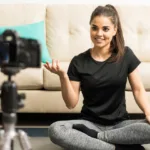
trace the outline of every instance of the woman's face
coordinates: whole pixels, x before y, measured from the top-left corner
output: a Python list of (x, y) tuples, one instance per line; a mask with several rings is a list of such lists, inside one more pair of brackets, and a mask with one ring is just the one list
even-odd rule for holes
[(109, 47), (113, 37), (116, 33), (117, 30), (112, 23), (110, 19), (110, 18), (103, 16), (98, 16), (94, 17), (91, 23), (90, 33), (92, 42), (94, 43), (94, 47), (100, 48)]

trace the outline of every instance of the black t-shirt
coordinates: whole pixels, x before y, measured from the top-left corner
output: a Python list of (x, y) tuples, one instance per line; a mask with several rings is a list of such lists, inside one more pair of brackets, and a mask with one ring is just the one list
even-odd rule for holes
[(125, 51), (124, 55), (119, 62), (108, 62), (109, 58), (103, 62), (97, 61), (92, 58), (90, 53), (90, 49), (74, 57), (71, 62), (68, 69), (68, 75), (70, 80), (79, 81), (81, 84), (81, 90), (84, 98), (83, 102), (83, 106), (81, 112), (83, 118), (87, 120), (89, 120), (93, 122), (105, 125), (112, 125), (126, 119), (128, 119), (128, 114), (126, 110), (125, 90), (127, 78), (129, 73), (131, 73), (140, 63), (139, 59), (137, 58), (133, 52), (129, 47), (125, 47)]

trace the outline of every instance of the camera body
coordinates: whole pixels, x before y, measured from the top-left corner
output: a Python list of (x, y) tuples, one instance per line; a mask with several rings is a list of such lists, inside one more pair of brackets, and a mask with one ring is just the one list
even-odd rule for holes
[(7, 29), (9, 30), (5, 30), (0, 36), (0, 66), (3, 68), (8, 67), (23, 68), (30, 67), (35, 68), (39, 68), (41, 65), (41, 47), (40, 43), (36, 40), (34, 39), (30, 39), (19, 37), (19, 36), (16, 31)]

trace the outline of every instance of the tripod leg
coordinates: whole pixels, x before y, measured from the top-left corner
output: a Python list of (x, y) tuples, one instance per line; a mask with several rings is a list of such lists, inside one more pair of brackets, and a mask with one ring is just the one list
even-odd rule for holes
[(14, 140), (11, 140), (11, 150), (14, 150)]
[(19, 141), (21, 146), (23, 150), (32, 150), (32, 148), (27, 135), (24, 131), (20, 130), (18, 132)]
[(4, 130), (0, 130), (0, 141), (2, 141), (4, 134)]
[(0, 132), (1, 136), (0, 134), (1, 140), (0, 138), (1, 141), (0, 150), (13, 150), (13, 145), (10, 144), (13, 144), (13, 139), (15, 136), (16, 135), (14, 131), (12, 130), (13, 131), (4, 132), (4, 130), (3, 130)]
[(2, 149), (3, 143), (4, 134), (4, 130), (0, 130), (0, 150)]

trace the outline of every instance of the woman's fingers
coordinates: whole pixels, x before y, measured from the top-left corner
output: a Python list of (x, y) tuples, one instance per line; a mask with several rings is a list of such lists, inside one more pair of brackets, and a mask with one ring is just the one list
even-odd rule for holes
[(59, 62), (60, 61), (56, 60), (56, 64), (57, 70), (60, 70)]
[(51, 71), (51, 66), (47, 61), (44, 65), (44, 66), (47, 70)]
[(43, 65), (47, 68), (45, 69), (47, 69), (52, 72), (54, 73), (58, 73), (59, 69), (60, 69), (59, 65), (59, 61), (58, 60), (54, 60), (53, 58), (52, 63), (53, 64), (51, 64), (47, 62), (45, 62), (47, 63)]
[(52, 60), (52, 69), (53, 71), (57, 71), (56, 60)]
[(55, 61), (56, 60), (52, 59), (52, 69), (56, 68), (55, 67)]
[(59, 61), (57, 60), (52, 60), (52, 63), (51, 64), (47, 62), (44, 64), (45, 68), (49, 70), (51, 72), (56, 74), (60, 76), (61, 75), (65, 73), (65, 71), (61, 69), (60, 64), (59, 66)]
[(45, 67), (49, 70), (51, 71), (51, 64), (47, 62), (46, 61)]
[(44, 66), (47, 70), (48, 68), (48, 66), (45, 62)]

